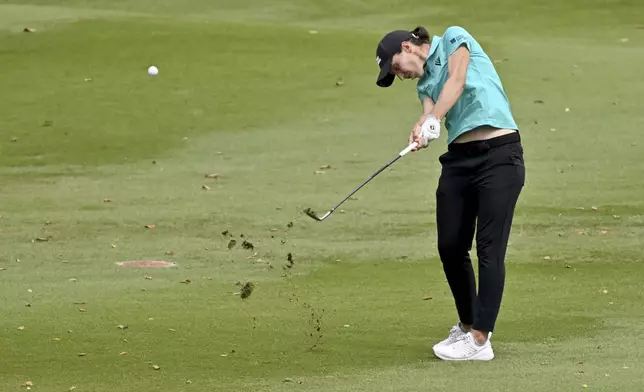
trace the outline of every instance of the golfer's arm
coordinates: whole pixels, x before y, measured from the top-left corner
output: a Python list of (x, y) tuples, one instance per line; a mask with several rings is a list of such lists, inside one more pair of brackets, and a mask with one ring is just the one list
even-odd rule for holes
[(470, 56), (470, 53), (466, 47), (460, 46), (449, 58), (448, 63), (449, 77), (442, 89), (438, 99), (433, 108), (432, 114), (440, 120), (442, 120), (450, 109), (455, 105), (462, 93), (465, 85)]
[(434, 109), (435, 104), (432, 99), (428, 97), (424, 97), (422, 102), (423, 108), (423, 113), (420, 117), (419, 122), (423, 122), (426, 116), (430, 114), (431, 114)]

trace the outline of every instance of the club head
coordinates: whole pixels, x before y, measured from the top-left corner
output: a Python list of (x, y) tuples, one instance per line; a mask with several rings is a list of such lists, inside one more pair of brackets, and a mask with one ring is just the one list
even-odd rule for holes
[(332, 212), (333, 211), (328, 211), (323, 215), (319, 217), (316, 215), (314, 211), (310, 208), (306, 208), (304, 211), (305, 214), (311, 218), (317, 221), (321, 221), (327, 218)]

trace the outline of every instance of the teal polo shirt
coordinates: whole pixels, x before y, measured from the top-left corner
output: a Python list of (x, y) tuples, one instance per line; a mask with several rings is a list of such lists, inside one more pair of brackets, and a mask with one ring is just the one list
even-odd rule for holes
[(440, 93), (449, 76), (448, 67), (448, 58), (461, 46), (466, 46), (470, 53), (470, 58), (464, 90), (456, 103), (445, 116), (445, 125), (448, 135), (448, 145), (461, 134), (480, 126), (487, 126), (519, 130), (512, 114), (509, 102), (499, 77), (492, 62), (479, 43), (462, 27), (452, 26), (445, 30), (443, 36), (433, 36), (429, 53), (424, 67), (425, 73), (418, 81), (417, 88), (419, 98), (422, 102), (425, 96), (437, 102)]

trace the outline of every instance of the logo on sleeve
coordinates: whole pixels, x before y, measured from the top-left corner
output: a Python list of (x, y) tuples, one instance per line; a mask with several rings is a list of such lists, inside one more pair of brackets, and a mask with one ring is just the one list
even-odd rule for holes
[(437, 66), (441, 66), (442, 65), (441, 62), (440, 58), (437, 58), (434, 64)]
[(461, 41), (465, 40), (466, 37), (464, 35), (460, 35), (456, 37), (451, 39), (450, 42), (451, 44), (455, 44), (457, 41)]

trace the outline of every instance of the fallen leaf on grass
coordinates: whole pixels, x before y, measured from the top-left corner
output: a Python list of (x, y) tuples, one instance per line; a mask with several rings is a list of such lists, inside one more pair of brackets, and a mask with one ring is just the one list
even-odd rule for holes
[(49, 241), (52, 237), (50, 236), (46, 236), (48, 237), (37, 237), (32, 241), (37, 242), (45, 242)]
[(82, 357), (86, 356), (86, 353), (78, 353), (77, 355), (80, 357)]
[(423, 300), (429, 300), (434, 299), (430, 296), (427, 296), (423, 297)]
[(23, 326), (19, 326), (18, 329), (20, 331), (24, 331), (25, 327)]
[(170, 250), (165, 253), (167, 255), (174, 255), (176, 252), (174, 250)]
[(86, 309), (82, 308), (78, 308), (78, 311), (81, 312), (86, 312)]
[(36, 31), (35, 29), (31, 28), (25, 28), (24, 27), (23, 32), (32, 33)]
[(149, 224), (144, 226), (146, 227), (145, 228), (149, 229), (153, 229), (157, 226), (154, 224)]
[(317, 170), (313, 173), (316, 174), (325, 174), (325, 172), (320, 170)]
[(118, 328), (122, 330), (126, 329), (129, 327), (126, 325), (120, 324), (116, 326), (118, 327)]
[(343, 79), (338, 79), (335, 84), (338, 87), (340, 87), (344, 85), (345, 83)]
[(124, 351), (120, 353), (119, 352), (119, 356), (124, 356), (128, 354), (128, 353)]
[(76, 386), (71, 386), (69, 389), (70, 392), (76, 390), (77, 389)]
[(320, 170), (331, 169), (331, 165), (327, 164), (323, 165), (319, 167)]
[(185, 284), (189, 284), (192, 282), (188, 279), (186, 279), (180, 282), (181, 283)]
[(75, 278), (70, 278), (69, 281), (72, 282), (77, 282), (77, 279)]
[(108, 198), (107, 198), (103, 200), (104, 203), (108, 203), (112, 202), (112, 200)]
[(20, 386), (23, 387), (33, 387), (34, 385), (35, 384), (31, 381), (26, 381)]
[(207, 174), (206, 173), (205, 178), (213, 179), (217, 179), (219, 176), (219, 174), (215, 173), (211, 173), (213, 174)]
[(544, 256), (543, 259), (545, 260), (549, 260), (552, 258), (549, 256)]
[(594, 211), (598, 211), (600, 209), (598, 207), (594, 206), (593, 206), (590, 208)]
[(152, 368), (155, 370), (160, 370), (160, 366), (156, 365), (152, 365)]
[(176, 330), (172, 328), (169, 328), (169, 331), (172, 332), (176, 332)]
[(204, 184), (203, 186), (202, 184), (202, 189), (204, 190), (208, 190), (212, 189), (208, 186)]

